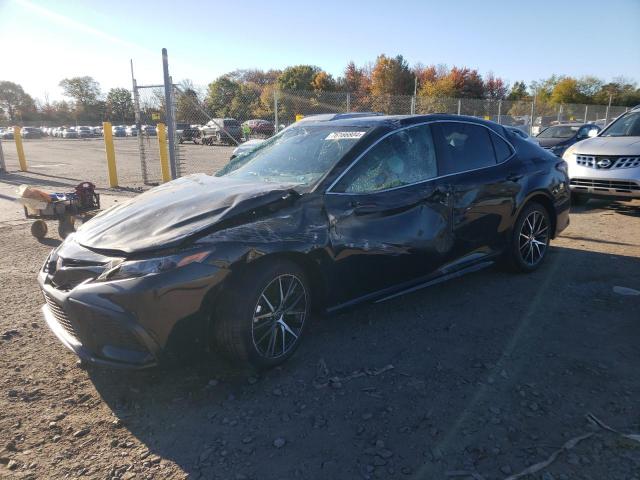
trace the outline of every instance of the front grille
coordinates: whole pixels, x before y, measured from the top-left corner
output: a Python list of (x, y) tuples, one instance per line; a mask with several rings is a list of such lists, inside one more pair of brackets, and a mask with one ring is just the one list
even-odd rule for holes
[(610, 191), (625, 193), (640, 192), (640, 184), (630, 181), (599, 179), (577, 178), (573, 178), (570, 182), (571, 186), (579, 188), (591, 188), (595, 190)]
[(640, 167), (640, 157), (603, 156), (587, 155), (582, 155), (576, 154), (576, 163), (580, 166), (597, 169), (619, 169)]
[(50, 310), (54, 317), (69, 335), (70, 335), (77, 340), (78, 336), (73, 324), (62, 307), (57, 304), (54, 299), (45, 293), (44, 292), (44, 297), (47, 304)]

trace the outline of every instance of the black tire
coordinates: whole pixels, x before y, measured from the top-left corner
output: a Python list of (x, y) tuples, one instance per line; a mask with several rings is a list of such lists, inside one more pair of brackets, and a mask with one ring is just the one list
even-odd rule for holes
[(573, 206), (577, 206), (584, 205), (589, 201), (589, 197), (587, 195), (574, 192), (572, 192), (571, 195), (571, 203)]
[(46, 222), (43, 220), (37, 220), (32, 223), (31, 228), (31, 234), (36, 238), (40, 240), (46, 236), (48, 229)]
[(222, 137), (220, 132), (217, 132), (216, 135), (216, 143), (221, 144), (222, 142)]
[[(247, 364), (257, 369), (270, 368), (282, 363), (292, 355), (300, 344), (305, 326), (309, 319), (311, 300), (309, 286), (304, 271), (293, 262), (281, 259), (263, 261), (230, 279), (228, 284), (220, 295), (217, 309), (213, 312), (212, 325), (212, 340), (215, 348), (236, 363)], [(276, 305), (273, 294), (283, 296), (282, 290), (287, 291), (280, 305)], [(286, 309), (296, 309), (303, 313), (286, 313)], [(290, 293), (290, 285), (295, 285)]]
[(529, 273), (537, 269), (544, 261), (548, 251), (552, 226), (549, 213), (544, 206), (536, 202), (531, 202), (523, 208), (514, 226), (509, 247), (506, 253), (506, 265), (510, 271)]

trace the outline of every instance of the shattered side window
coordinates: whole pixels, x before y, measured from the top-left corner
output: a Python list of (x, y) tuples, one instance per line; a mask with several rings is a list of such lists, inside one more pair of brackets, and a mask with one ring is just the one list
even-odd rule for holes
[(288, 128), (255, 149), (239, 156), (224, 167), (216, 175), (271, 182), (289, 182), (304, 185), (311, 185), (324, 176), (367, 132), (369, 128), (336, 126), (299, 126)]
[(352, 193), (370, 193), (412, 184), (433, 178), (437, 176), (437, 165), (434, 145), (430, 127), (423, 125), (396, 132), (378, 143), (341, 179), (334, 189), (335, 192)]

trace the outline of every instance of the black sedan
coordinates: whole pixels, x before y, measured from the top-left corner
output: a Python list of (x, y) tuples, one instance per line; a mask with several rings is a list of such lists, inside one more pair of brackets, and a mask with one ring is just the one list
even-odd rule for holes
[(287, 359), (299, 345), (312, 310), (334, 311), (364, 301), (383, 301), (499, 262), (516, 271), (529, 272), (539, 267), (546, 257), (550, 240), (569, 224), (570, 196), (565, 162), (497, 124), (468, 117), (443, 115), (405, 116), (363, 116), (344, 114), (307, 118), (286, 129), (249, 152), (240, 155), (214, 176), (201, 174), (181, 178), (148, 191), (91, 219), (51, 253), (38, 277), (46, 302), (43, 311), (47, 323), (60, 340), (84, 359), (107, 365), (140, 367), (153, 366), (192, 340), (256, 367), (270, 367)]
[(561, 157), (570, 146), (582, 140), (596, 136), (601, 131), (600, 127), (592, 123), (582, 124), (584, 123), (566, 123), (555, 125), (548, 127), (538, 134), (535, 139), (542, 147), (548, 150), (556, 156)]

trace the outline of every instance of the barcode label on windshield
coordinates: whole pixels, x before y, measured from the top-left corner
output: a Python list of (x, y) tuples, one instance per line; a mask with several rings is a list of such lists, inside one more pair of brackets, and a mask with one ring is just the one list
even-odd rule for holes
[(354, 139), (358, 139), (362, 137), (366, 132), (354, 131), (347, 131), (343, 132), (333, 132), (328, 135), (324, 140), (333, 140)]

